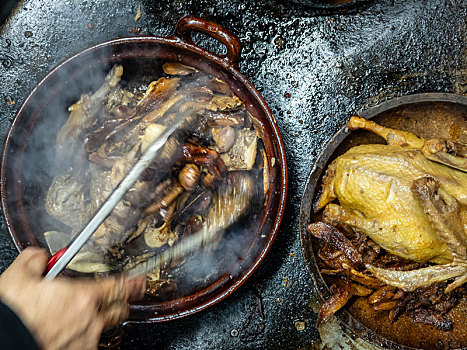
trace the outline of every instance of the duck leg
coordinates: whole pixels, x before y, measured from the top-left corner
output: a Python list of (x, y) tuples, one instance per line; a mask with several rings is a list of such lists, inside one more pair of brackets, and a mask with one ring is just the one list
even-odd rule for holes
[(374, 133), (384, 138), (389, 145), (397, 145), (403, 147), (411, 148), (420, 149), (422, 148), (426, 140), (417, 136), (414, 134), (409, 132), (393, 129), (386, 127), (380, 125), (374, 122), (361, 117), (356, 116), (352, 116), (349, 121), (348, 126), (349, 130), (363, 129)]
[[(429, 286), (437, 282), (441, 282), (453, 278), (465, 279), (467, 272), (467, 267), (451, 263), (453, 264), (437, 265), (424, 268), (407, 271), (401, 271), (379, 268), (367, 263), (366, 267), (375, 277), (389, 285), (399, 288), (407, 292), (416, 290), (416, 289)], [(446, 290), (447, 291), (452, 290), (449, 285)]]
[(412, 133), (404, 131), (388, 128), (380, 125), (376, 123), (357, 116), (352, 116), (349, 121), (348, 126), (349, 130), (363, 129), (374, 133), (384, 138), (389, 145), (396, 145), (409, 148), (420, 149), (427, 158), (434, 161), (462, 171), (467, 171), (467, 145), (459, 142), (441, 139), (433, 139), (427, 140), (419, 137)]

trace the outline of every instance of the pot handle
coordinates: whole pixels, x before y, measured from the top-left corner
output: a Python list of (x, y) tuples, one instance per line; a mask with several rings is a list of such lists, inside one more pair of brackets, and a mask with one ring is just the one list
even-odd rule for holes
[(238, 67), (238, 62), (240, 61), (241, 49), (241, 44), (239, 38), (220, 25), (200, 17), (192, 15), (188, 15), (180, 19), (175, 30), (175, 36), (188, 43), (193, 44), (193, 42), (190, 33), (193, 31), (198, 31), (219, 41), (227, 48), (227, 54), (220, 56), (226, 61), (233, 66)]

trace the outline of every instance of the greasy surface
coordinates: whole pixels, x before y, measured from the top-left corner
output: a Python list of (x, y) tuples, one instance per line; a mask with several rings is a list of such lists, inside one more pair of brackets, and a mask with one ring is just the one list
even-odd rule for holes
[[(451, 333), (440, 331), (431, 326), (413, 323), (408, 315), (403, 315), (396, 323), (391, 323), (386, 312), (375, 313), (372, 306), (363, 297), (351, 301), (346, 311), (340, 315), (341, 319), (348, 321), (356, 333), (371, 337), (361, 326), (377, 330), (380, 335), (397, 343), (409, 346), (417, 346), (428, 349), (435, 348), (458, 348), (467, 346), (467, 330), (465, 326), (466, 304), (465, 300), (455, 308), (448, 313), (455, 326)], [(377, 117), (370, 119), (384, 126), (409, 131), (424, 138), (441, 137), (466, 142), (467, 136), (462, 130), (467, 130), (467, 109), (464, 105), (442, 102), (422, 102), (401, 107), (397, 107), (381, 113)], [(356, 130), (349, 135), (329, 157), (330, 162), (353, 147), (363, 144), (371, 144), (386, 143), (381, 137), (367, 131)], [(317, 240), (305, 240), (306, 250), (317, 258), (317, 250), (319, 246)], [(320, 293), (326, 296), (330, 294), (326, 287), (320, 286)], [(320, 220), (320, 215), (312, 215), (310, 222)], [(329, 286), (334, 282), (330, 278), (324, 278)], [(350, 315), (361, 323), (360, 325), (353, 321)], [(380, 342), (379, 338), (374, 340), (375, 344)]]
[[(133, 35), (138, 32), (163, 36), (171, 34), (178, 18), (190, 13), (204, 16), (227, 27), (240, 37), (244, 47), (240, 69), (261, 92), (276, 117), (286, 145), (289, 164), (289, 198), (284, 220), (277, 239), (264, 263), (246, 284), (225, 301), (209, 310), (185, 319), (161, 325), (133, 325), (127, 328), (122, 348), (156, 347), (174, 349), (211, 348), (224, 349), (283, 348), (294, 349), (316, 347), (320, 336), (314, 327), (316, 316), (311, 307), (316, 299), (313, 286), (301, 256), (298, 234), (299, 203), (306, 175), (326, 142), (339, 128), (345, 125), (350, 114), (395, 96), (434, 91), (465, 93), (467, 63), (461, 46), (466, 39), (465, 17), (467, 12), (462, 0), (421, 2), (414, 0), (374, 1), (361, 11), (333, 15), (324, 10), (306, 10), (292, 4), (282, 5), (269, 0), (220, 1), (194, 0), (142, 1), (142, 17), (135, 25), (134, 19), (139, 2), (122, 0), (82, 1), (75, 1), (30, 0), (24, 2), (0, 33), (0, 132), (2, 139), (15, 112), (27, 94), (47, 71), (66, 57), (90, 45), (115, 37)], [(17, 254), (2, 224), (0, 233), (1, 265), (2, 271)], [(305, 330), (297, 331), (294, 321), (305, 321)], [(205, 47), (218, 48), (210, 41), (201, 41)]]

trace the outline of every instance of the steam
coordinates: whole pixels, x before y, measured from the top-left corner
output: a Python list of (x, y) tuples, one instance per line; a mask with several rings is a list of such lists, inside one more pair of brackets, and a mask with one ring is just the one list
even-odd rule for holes
[(8, 199), (10, 219), (19, 235), (30, 230), (42, 246), (46, 246), (43, 236), (44, 232), (50, 230), (61, 230), (68, 232), (69, 228), (46, 213), (44, 207), (45, 196), (52, 181), (57, 175), (65, 172), (70, 168), (71, 162), (56, 164), (55, 159), (55, 144), (56, 136), (61, 127), (69, 116), (68, 107), (74, 103), (81, 95), (94, 90), (104, 81), (108, 67), (104, 65), (95, 63), (84, 70), (76, 64), (64, 66), (50, 79), (34, 92), (34, 96), (30, 99), (24, 109), (23, 114), (10, 141), (10, 152), (8, 160), (10, 179), (21, 179), (21, 182), (10, 186)]
[[(155, 83), (153, 93), (157, 98), (148, 102), (147, 107), (141, 104), (151, 87), (150, 82), (157, 81), (164, 75), (161, 61), (153, 59), (143, 60), (143, 64), (132, 60), (123, 60), (123, 75), (116, 74), (119, 66), (112, 63), (102, 64), (102, 58), (94, 58), (86, 68), (76, 63), (64, 66), (36, 94), (26, 110), (21, 133), (17, 132), (12, 140), (12, 148), (20, 151), (27, 135), (31, 131), (22, 159), (16, 158), (10, 161), (12, 173), (21, 175), (24, 211), (11, 219), (18, 223), (26, 217), (37, 240), (53, 253), (61, 248), (79, 231), (110, 192), (139, 158), (143, 141), (145, 146), (158, 136), (148, 134), (150, 130), (160, 130), (174, 117), (174, 113), (188, 113), (188, 121), (169, 140), (154, 162), (99, 229), (74, 262), (83, 272), (94, 272), (97, 265), (102, 270), (122, 271), (125, 263), (131, 263), (150, 251), (157, 255), (175, 241), (165, 241), (160, 247), (150, 248), (144, 242), (145, 227), (152, 225), (157, 228), (168, 220), (163, 215), (173, 216), (170, 211), (181, 211), (194, 195), (186, 190), (154, 218), (143, 211), (151, 202), (163, 203), (177, 179), (177, 173), (184, 162), (181, 150), (185, 142), (197, 144), (215, 154), (216, 144), (210, 137), (210, 128), (222, 128), (228, 126), (230, 138), (235, 127), (237, 139), (240, 131), (239, 118), (246, 118), (243, 128), (253, 130), (253, 124), (240, 101), (226, 89), (223, 83), (192, 68), (186, 67), (177, 72), (177, 66), (169, 66), (173, 75), (165, 75), (167, 80), (179, 79), (175, 90), (166, 82)], [(209, 176), (216, 178), (210, 192), (216, 198), (222, 186), (235, 184), (236, 178), (245, 175), (252, 179), (252, 184), (229, 199), (230, 203), (220, 201), (217, 210), (226, 210), (246, 194), (242, 210), (224, 226), (218, 240), (164, 268), (163, 278), (175, 280), (178, 286), (176, 295), (186, 295), (205, 286), (226, 275), (234, 277), (256, 258), (254, 246), (265, 214), (264, 208), (262, 143), (254, 137), (254, 146), (247, 145), (254, 158), (239, 163), (243, 168), (235, 169), (235, 158), (228, 149), (241, 146), (233, 143), (217, 158), (198, 166), (202, 173), (198, 186), (209, 188)], [(93, 150), (91, 135), (104, 125), (109, 125), (109, 130), (118, 130), (126, 117), (128, 126), (112, 140), (125, 146), (114, 155), (104, 158), (108, 150), (99, 145)], [(200, 219), (205, 230), (218, 216), (212, 213), (213, 203), (209, 209), (190, 214)], [(207, 124), (207, 113), (236, 120), (234, 124), (202, 126)], [(179, 227), (168, 225), (181, 240), (187, 233), (183, 231), (187, 224), (178, 222)], [(138, 122), (131, 121), (129, 109), (142, 116)], [(92, 255), (92, 268), (86, 267), (86, 259)], [(120, 102), (126, 108), (120, 107), (121, 117), (115, 111)], [(190, 161), (199, 160), (200, 155), (193, 155)], [(127, 222), (134, 222), (133, 229), (126, 227)], [(143, 121), (146, 128), (135, 127)], [(102, 261), (97, 261), (96, 255), (101, 253)], [(195, 202), (194, 208), (205, 204)], [(124, 255), (119, 261), (115, 255)], [(255, 160), (254, 147), (258, 148)], [(140, 207), (134, 207), (135, 202), (140, 203)], [(44, 238), (45, 231), (48, 237), (47, 242)]]

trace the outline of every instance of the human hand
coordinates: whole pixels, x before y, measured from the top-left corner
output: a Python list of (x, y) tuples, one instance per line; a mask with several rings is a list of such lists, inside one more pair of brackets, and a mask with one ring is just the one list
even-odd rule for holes
[(52, 280), (47, 280), (42, 277), (48, 260), (47, 252), (37, 248), (26, 248), (0, 277), (0, 299), (14, 311), (28, 328), (40, 346), (45, 349), (97, 349), (99, 338), (103, 329), (112, 327), (126, 318), (129, 312), (128, 300), (143, 297), (145, 288), (145, 280), (141, 278), (127, 280), (122, 277), (118, 278), (86, 279), (69, 279), (59, 278)]

